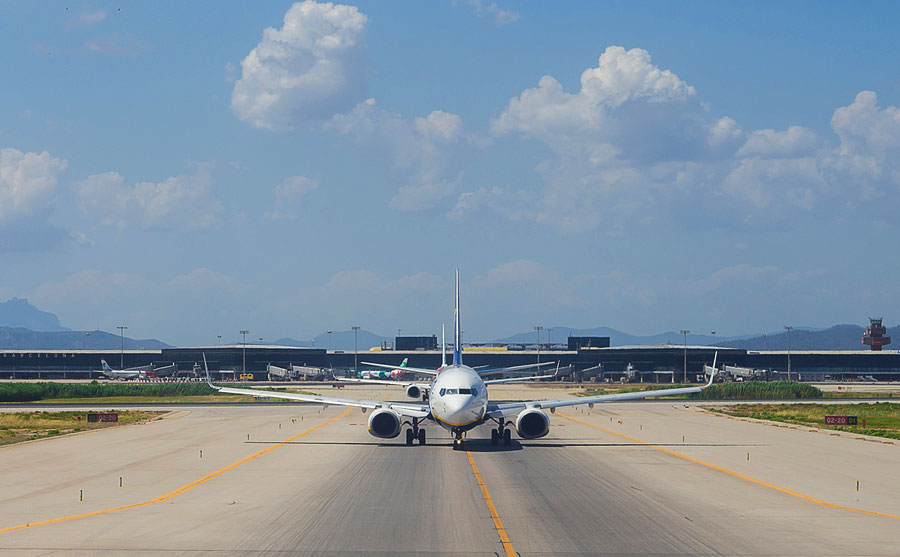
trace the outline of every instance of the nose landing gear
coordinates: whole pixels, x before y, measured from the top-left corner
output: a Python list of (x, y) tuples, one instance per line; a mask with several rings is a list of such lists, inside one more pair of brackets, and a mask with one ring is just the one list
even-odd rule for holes
[(454, 437), (453, 444), (453, 449), (458, 450), (463, 448), (463, 442), (465, 439), (463, 431), (459, 430), (453, 430)]

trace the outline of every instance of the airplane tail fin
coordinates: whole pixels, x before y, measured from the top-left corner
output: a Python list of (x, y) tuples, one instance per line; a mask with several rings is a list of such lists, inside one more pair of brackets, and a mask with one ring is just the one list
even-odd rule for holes
[(441, 368), (446, 367), (446, 349), (445, 328), (445, 324), (442, 323), (442, 342), (441, 349), (442, 355), (441, 364)]
[(462, 349), (461, 342), (460, 306), (459, 299), (459, 271), (457, 268), (456, 273), (455, 302), (455, 308), (454, 317), (455, 321), (454, 342), (453, 365), (458, 366), (462, 364), (462, 358), (461, 353)]
[(404, 358), (399, 367), (401, 368), (405, 368), (407, 365), (408, 361), (408, 357), (406, 358)]
[(109, 372), (113, 371), (106, 361), (105, 359), (101, 359), (101, 364), (103, 371)]

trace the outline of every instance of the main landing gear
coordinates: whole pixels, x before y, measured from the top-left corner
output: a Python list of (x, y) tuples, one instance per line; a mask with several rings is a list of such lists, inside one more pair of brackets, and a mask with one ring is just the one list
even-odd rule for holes
[(501, 418), (497, 420), (498, 426), (497, 428), (491, 430), (491, 445), (498, 445), (502, 441), (504, 445), (511, 445), (511, 430), (504, 427), (511, 422), (506, 422)]
[(418, 423), (419, 419), (414, 417), (411, 424), (411, 428), (406, 431), (406, 444), (412, 446), (417, 439), (420, 445), (426, 445), (426, 432), (423, 428), (419, 428)]

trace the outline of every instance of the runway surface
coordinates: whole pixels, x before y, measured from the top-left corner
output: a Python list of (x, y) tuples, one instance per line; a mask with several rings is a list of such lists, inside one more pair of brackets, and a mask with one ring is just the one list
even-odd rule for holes
[[(564, 410), (551, 417), (550, 436), (493, 448), (487, 427), (470, 433), (466, 451), (452, 451), (448, 434), (428, 425), (429, 445), (406, 447), (401, 439), (381, 441), (366, 434), (366, 414), (334, 407), (272, 405), (186, 408), (160, 421), (0, 448), (0, 552), (7, 555), (106, 554), (495, 555), (650, 555), (897, 555), (900, 548), (900, 446), (800, 428), (776, 427), (710, 415), (693, 406), (670, 401)], [(561, 392), (508, 386), (491, 389), (496, 397), (560, 396)], [(341, 397), (401, 397), (397, 391), (344, 388)]]

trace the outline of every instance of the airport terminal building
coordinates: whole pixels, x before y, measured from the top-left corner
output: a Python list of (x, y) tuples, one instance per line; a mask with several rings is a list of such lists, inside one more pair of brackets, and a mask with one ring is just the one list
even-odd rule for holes
[[(469, 366), (504, 367), (541, 362), (559, 362), (562, 377), (576, 381), (621, 380), (650, 382), (697, 381), (718, 352), (718, 369), (728, 366), (752, 371), (756, 379), (786, 379), (789, 366), (792, 379), (807, 381), (840, 380), (900, 380), (900, 351), (751, 351), (726, 347), (666, 345), (644, 346), (611, 346), (594, 338), (585, 343), (572, 343), (545, 348), (513, 346), (473, 346), (464, 348), (464, 360)], [(441, 362), (441, 351), (424, 349), (404, 350), (375, 349), (358, 352), (268, 345), (237, 344), (199, 347), (166, 348), (159, 350), (0, 350), (0, 378), (100, 378), (100, 360), (105, 358), (112, 367), (128, 368), (142, 366), (160, 368), (174, 366), (176, 375), (189, 376), (201, 371), (204, 353), (213, 377), (218, 380), (236, 379), (242, 374), (251, 374), (255, 380), (266, 380), (268, 365), (284, 367), (303, 366), (332, 370), (339, 375), (363, 366), (363, 361), (397, 366), (406, 357), (410, 367), (437, 368)]]

